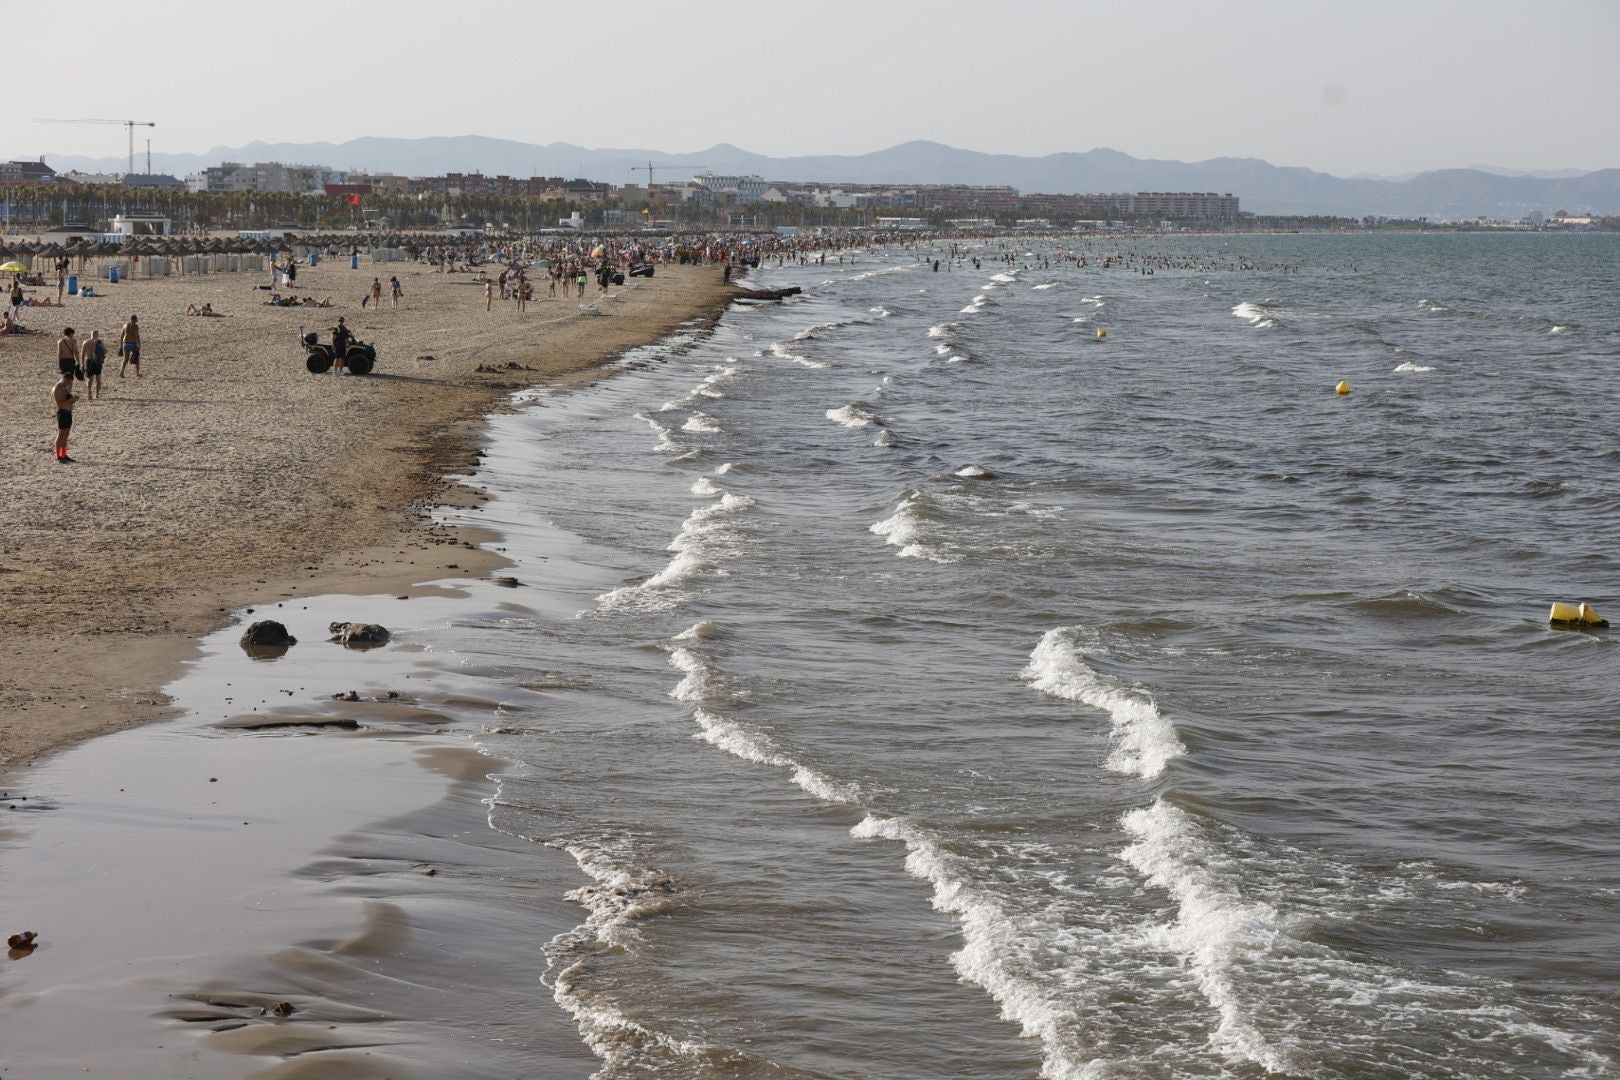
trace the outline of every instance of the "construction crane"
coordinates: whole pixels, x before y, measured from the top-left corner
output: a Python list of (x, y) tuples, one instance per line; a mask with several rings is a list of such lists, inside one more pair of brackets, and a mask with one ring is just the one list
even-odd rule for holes
[(134, 128), (140, 126), (155, 128), (155, 122), (93, 118), (87, 119), (35, 119), (35, 123), (68, 124), (114, 124), (124, 126), (128, 129), (128, 173), (134, 174)]
[(653, 185), (654, 179), (653, 175), (655, 171), (676, 170), (699, 170), (707, 167), (700, 164), (657, 165), (650, 161), (646, 165), (634, 167), (629, 171), (633, 173), (646, 172), (648, 177), (647, 184), (649, 190)]

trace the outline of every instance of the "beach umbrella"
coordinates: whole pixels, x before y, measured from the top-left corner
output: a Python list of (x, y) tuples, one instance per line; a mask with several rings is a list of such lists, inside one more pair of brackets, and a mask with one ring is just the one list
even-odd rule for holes
[(26, 272), (27, 268), (20, 262), (13, 260), (0, 265), (0, 272), (7, 273), (19, 273)]

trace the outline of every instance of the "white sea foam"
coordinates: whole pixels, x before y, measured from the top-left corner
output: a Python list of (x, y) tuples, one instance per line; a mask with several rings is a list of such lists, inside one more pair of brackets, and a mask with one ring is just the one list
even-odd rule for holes
[(1045, 945), (1041, 959), (1049, 964), (1054, 950), (1049, 927), (1032, 927), (979, 884), (969, 863), (941, 843), (926, 828), (910, 820), (869, 815), (850, 830), (853, 838), (891, 840), (905, 845), (907, 873), (933, 886), (932, 907), (957, 919), (961, 927), (962, 947), (950, 957), (959, 977), (983, 988), (1001, 1007), (1005, 1019), (1020, 1025), (1023, 1036), (1040, 1040), (1045, 1058), (1040, 1074), (1043, 1080), (1090, 1080), (1108, 1075), (1106, 1062), (1094, 1061), (1084, 1045), (1076, 1047), (1064, 1031), (1075, 1021), (1076, 1004), (1060, 982), (1030, 978), (1021, 968), (1020, 960), (1036, 946)]
[(881, 305), (869, 309), (872, 314), (879, 318), (886, 318), (892, 315), (892, 311)]
[(723, 489), (710, 478), (705, 476), (694, 481), (689, 490), (693, 495), (703, 497), (711, 497), (723, 494)]
[(733, 462), (726, 462), (717, 467), (714, 471), (716, 475), (726, 475), (731, 473), (738, 468), (738, 464)]
[[(1032, 653), (1021, 675), (1035, 689), (1049, 695), (1085, 704), (1105, 712), (1111, 719), (1114, 747), (1104, 764), (1111, 770), (1150, 779), (1159, 775), (1170, 761), (1187, 753), (1172, 724), (1162, 716), (1150, 694), (1098, 673), (1085, 663), (1077, 629), (1056, 629), (1047, 632)], [(1092, 648), (1100, 650), (1100, 643), (1092, 641)]]
[(990, 478), (994, 475), (990, 470), (975, 464), (970, 464), (955, 471), (954, 475), (965, 478)]
[(807, 367), (817, 369), (825, 368), (829, 366), (824, 362), (793, 351), (787, 342), (775, 342), (769, 348), (770, 354), (778, 358), (792, 361)]
[(682, 672), (684, 676), (676, 686), (669, 691), (670, 696), (682, 701), (695, 702), (703, 701), (708, 695), (713, 674), (713, 668), (703, 657), (684, 646), (678, 646), (669, 653), (668, 661), (671, 666)]
[(828, 419), (849, 428), (861, 428), (869, 426), (880, 418), (866, 403), (856, 402), (834, 409), (825, 410), (825, 415)]
[(1058, 287), (1060, 283), (1056, 282), (1049, 282), (1033, 286), (1033, 291), (1042, 291)]
[(700, 729), (696, 737), (743, 760), (762, 765), (789, 770), (791, 782), (810, 795), (825, 802), (846, 804), (858, 802), (863, 795), (858, 785), (838, 782), (815, 770), (801, 764), (786, 753), (764, 732), (701, 707), (693, 710), (693, 716)]
[(800, 341), (821, 339), (829, 331), (849, 325), (857, 320), (845, 319), (812, 325), (796, 333), (792, 340)]
[(1003, 272), (997, 273), (991, 276), (990, 280), (1004, 284), (1008, 283), (1012, 283), (1016, 281), (1016, 271), (1012, 272)]
[(930, 327), (927, 333), (930, 338), (943, 338), (947, 337), (957, 328), (957, 324), (953, 323), (942, 323)]
[(720, 384), (734, 377), (739, 370), (734, 359), (729, 359), (726, 366), (720, 366), (710, 373), (693, 392), (694, 395), (712, 398), (721, 398), (725, 395), (717, 388)]
[(642, 865), (635, 855), (633, 841), (611, 833), (562, 845), (594, 883), (566, 893), (565, 898), (582, 905), (588, 912), (586, 927), (591, 936), (605, 946), (624, 947), (640, 939), (635, 923), (646, 917), (667, 912), (674, 907), (675, 884), (670, 875), (654, 867)]
[(675, 555), (661, 571), (641, 583), (612, 590), (597, 597), (598, 605), (605, 610), (645, 610), (671, 607), (679, 598), (679, 588), (703, 572), (715, 570), (717, 564), (725, 559), (738, 538), (730, 518), (753, 505), (751, 497), (726, 492), (719, 500), (691, 511), (667, 549)]
[(1178, 808), (1159, 799), (1152, 806), (1125, 814), (1120, 823), (1134, 841), (1119, 856), (1153, 885), (1165, 890), (1178, 907), (1174, 921), (1149, 933), (1153, 944), (1182, 957), (1219, 1019), (1210, 1043), (1233, 1062), (1251, 1062), (1277, 1074), (1310, 1075), (1313, 1071), (1293, 1036), (1270, 1040), (1261, 1032), (1240, 988), (1249, 967), (1277, 961), (1279, 953), (1294, 945), (1283, 917), (1270, 905), (1243, 897), (1234, 878), (1224, 871), (1230, 860), (1202, 831), (1197, 821)]
[(669, 452), (679, 449), (679, 444), (673, 439), (673, 430), (650, 415), (638, 412), (634, 414), (635, 418), (640, 419), (647, 423), (659, 438), (654, 451), (661, 452)]
[(682, 426), (683, 431), (698, 433), (717, 433), (722, 430), (713, 418), (699, 411), (692, 412)]
[(674, 637), (675, 641), (682, 642), (710, 640), (722, 636), (724, 632), (720, 625), (712, 620), (700, 620), (700, 621)]
[(883, 537), (887, 544), (898, 547), (900, 557), (925, 559), (941, 563), (953, 562), (958, 560), (923, 542), (923, 522), (917, 511), (921, 503), (921, 495), (911, 495), (901, 501), (893, 515), (870, 526), (870, 532)]
[(609, 950), (633, 949), (640, 943), (637, 921), (675, 909), (678, 889), (673, 877), (657, 868), (640, 864), (629, 837), (607, 834), (561, 844), (593, 883), (567, 893), (566, 898), (584, 907), (587, 922), (555, 937), (544, 946), (553, 998), (576, 1025), (586, 1045), (603, 1063), (600, 1077), (624, 1075), (656, 1063), (673, 1067), (683, 1060), (712, 1056), (713, 1049), (702, 1042), (673, 1036), (626, 1017), (613, 1002), (593, 992), (588, 984), (591, 957)]
[(1573, 330), (1571, 326), (1555, 325), (1548, 331), (1549, 334), (1560, 335), (1569, 333)]
[(885, 448), (891, 448), (897, 444), (897, 439), (889, 429), (885, 428), (880, 430), (873, 442), (874, 446)]
[(697, 737), (743, 760), (767, 766), (789, 768), (795, 763), (779, 751), (767, 735), (698, 707), (692, 715), (701, 729)]
[(1400, 364), (1392, 370), (1395, 373), (1424, 373), (1433, 371), (1432, 366), (1423, 366), (1407, 361)]
[(1232, 315), (1245, 319), (1257, 328), (1274, 328), (1278, 325), (1278, 321), (1270, 310), (1262, 304), (1251, 302), (1241, 302), (1232, 309)]
[(1416, 305), (1418, 309), (1427, 311), (1431, 313), (1446, 313), (1452, 310), (1430, 299), (1421, 299)]

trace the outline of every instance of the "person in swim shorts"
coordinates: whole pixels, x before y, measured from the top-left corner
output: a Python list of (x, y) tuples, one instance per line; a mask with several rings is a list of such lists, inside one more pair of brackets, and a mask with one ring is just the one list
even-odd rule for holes
[(72, 463), (73, 459), (67, 455), (67, 446), (73, 418), (73, 409), (78, 397), (72, 392), (73, 378), (72, 371), (64, 371), (53, 388), (52, 396), (57, 418), (57, 432), (55, 444), (55, 455), (58, 463)]
[(124, 377), (127, 368), (133, 364), (137, 378), (141, 377), (140, 362), (141, 341), (137, 315), (133, 314), (122, 329), (119, 341), (123, 360), (120, 369), (120, 377)]
[(58, 343), (58, 361), (59, 373), (72, 378), (78, 369), (79, 363), (79, 351), (80, 347), (72, 327), (66, 327)]

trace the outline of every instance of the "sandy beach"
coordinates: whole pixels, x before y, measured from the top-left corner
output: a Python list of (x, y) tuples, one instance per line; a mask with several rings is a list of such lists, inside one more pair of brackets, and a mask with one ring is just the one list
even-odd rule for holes
[[(297, 293), (332, 300), (332, 308), (264, 306), (269, 271), (144, 278), (98, 285), (98, 298), (67, 297), (65, 307), (25, 307), (21, 322), (40, 334), (0, 336), (0, 358), (9, 390), (0, 399), (0, 599), (8, 622), (0, 672), (0, 766), (24, 765), (77, 740), (161, 718), (169, 705), (161, 689), (204, 635), (239, 607), (314, 593), (409, 593), (415, 581), (490, 574), (500, 556), (470, 547), (474, 537), (430, 524), (423, 507), (479, 497), (447, 479), (475, 464), (480, 418), (516, 389), (544, 382), (592, 379), (592, 369), (691, 320), (713, 318), (730, 294), (718, 268), (666, 267), (600, 297), (593, 283), (583, 299), (540, 296), (523, 312), (497, 298), (491, 312), (473, 274), (443, 274), (416, 263), (369, 264), (354, 271), (344, 259), (299, 268)], [(142, 376), (121, 378), (110, 347), (103, 397), (77, 404), (68, 466), (53, 461), (51, 394), (57, 339), (64, 325), (114, 342), (130, 313), (139, 313), (143, 337)], [(299, 329), (327, 331), (339, 318), (379, 352), (376, 373), (364, 378), (306, 373)], [(404, 301), (361, 308), (373, 278), (401, 277)], [(187, 316), (187, 305), (206, 303), (223, 318)], [(35, 297), (55, 296), (55, 287), (28, 289)]]

